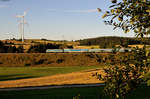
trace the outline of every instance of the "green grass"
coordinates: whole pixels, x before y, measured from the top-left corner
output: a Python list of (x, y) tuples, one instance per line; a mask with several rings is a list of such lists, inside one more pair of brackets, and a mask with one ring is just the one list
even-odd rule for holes
[(0, 81), (11, 80), (21, 79), (30, 78), (40, 77), (44, 76), (48, 76), (57, 74), (61, 74), (74, 72), (81, 71), (85, 70), (92, 69), (100, 68), (100, 66), (86, 66), (78, 67), (80, 66), (76, 66), (72, 67), (0, 67)]
[[(38, 90), (34, 90), (18, 91), (12, 91), (4, 92), (0, 92), (0, 98), (3, 99), (73, 99), (73, 97), (78, 95), (79, 93), (81, 97), (81, 99), (109, 99), (108, 97), (104, 96), (103, 89), (103, 87), (86, 87), (84, 88), (68, 88), (52, 89)], [(134, 91), (129, 95), (128, 95), (127, 99), (150, 99), (150, 87), (148, 87), (144, 85), (142, 86), (141, 86), (135, 91)]]

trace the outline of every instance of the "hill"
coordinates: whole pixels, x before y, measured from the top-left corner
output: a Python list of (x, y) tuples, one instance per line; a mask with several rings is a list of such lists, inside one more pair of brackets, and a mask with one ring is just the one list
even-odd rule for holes
[(102, 48), (111, 48), (116, 45), (120, 45), (126, 47), (128, 45), (134, 45), (145, 44), (150, 45), (150, 38), (148, 37), (144, 39), (146, 40), (139, 39), (141, 38), (129, 37), (123, 37), (111, 36), (108, 36), (104, 37), (100, 37), (87, 39), (79, 40), (77, 41), (80, 42), (80, 45), (98, 45)]
[(23, 43), (21, 40), (11, 39), (13, 40), (1, 40), (0, 43), (0, 53), (19, 53), (21, 52), (16, 50), (20, 50), (18, 49), (22, 48), (21, 54), (23, 52), (46, 52), (46, 49), (53, 49), (66, 48), (70, 48), (70, 47), (72, 48), (74, 46), (79, 45), (79, 42), (67, 41), (55, 41), (43, 39), (25, 39)]

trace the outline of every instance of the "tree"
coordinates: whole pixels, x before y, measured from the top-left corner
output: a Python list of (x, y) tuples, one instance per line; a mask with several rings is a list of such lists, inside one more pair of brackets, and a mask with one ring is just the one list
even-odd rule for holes
[(16, 49), (17, 50), (15, 46), (9, 46), (7, 50), (7, 53), (16, 53)]
[(17, 53), (23, 53), (24, 51), (24, 50), (23, 46), (19, 46), (17, 49)]
[[(105, 81), (105, 86), (104, 90), (107, 95), (108, 95), (113, 99), (125, 99), (125, 96), (129, 93), (133, 91), (133, 89), (137, 89), (135, 88), (144, 81), (144, 74), (145, 74), (149, 71), (150, 61), (150, 52), (148, 52), (145, 46), (141, 49), (137, 48), (136, 49), (132, 51), (128, 57), (123, 57), (123, 58), (119, 66), (113, 66), (109, 68), (104, 69), (106, 75), (104, 76), (98, 74), (97, 77), (100, 79)], [(143, 37), (150, 34), (150, 0), (111, 0), (113, 5), (110, 6), (110, 11), (106, 11), (106, 13), (102, 16), (103, 18), (110, 17), (108, 20), (104, 21), (106, 24), (113, 25), (115, 29), (119, 27), (120, 28), (126, 33), (132, 30), (134, 31), (137, 37)], [(98, 8), (99, 12), (100, 11), (102, 10)]]
[[(110, 0), (112, 1), (112, 5), (109, 7), (110, 9), (109, 11), (105, 11), (107, 12), (101, 17), (104, 18), (109, 17), (109, 19), (103, 22), (107, 23), (105, 24), (113, 25), (115, 30), (117, 27), (118, 29), (118, 27), (122, 29), (125, 33), (130, 32), (128, 31), (133, 30), (136, 34), (136, 36), (138, 36), (142, 37), (146, 35), (150, 34), (150, 5), (149, 7), (150, 3), (150, 0)], [(100, 9), (99, 11), (101, 11)]]
[(3, 47), (4, 45), (2, 41), (0, 41), (0, 53), (4, 53), (5, 52)]

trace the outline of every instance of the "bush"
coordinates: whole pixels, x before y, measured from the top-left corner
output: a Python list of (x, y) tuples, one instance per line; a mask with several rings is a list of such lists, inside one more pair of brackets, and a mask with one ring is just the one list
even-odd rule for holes
[(56, 63), (57, 62), (59, 64), (63, 62), (65, 60), (63, 59), (57, 59)]
[(34, 63), (39, 65), (42, 64), (47, 60), (45, 59), (41, 59), (37, 61)]
[(24, 51), (24, 50), (23, 46), (19, 46), (17, 49), (17, 53), (23, 53)]
[(29, 63), (25, 63), (24, 66), (31, 66), (31, 64)]

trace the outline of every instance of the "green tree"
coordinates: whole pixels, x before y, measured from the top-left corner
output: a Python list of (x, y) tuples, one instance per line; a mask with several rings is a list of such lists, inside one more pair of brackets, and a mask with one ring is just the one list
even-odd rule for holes
[[(137, 48), (132, 51), (128, 57), (123, 57), (119, 66), (113, 66), (109, 68), (104, 69), (106, 75), (104, 76), (98, 74), (97, 77), (100, 79), (105, 81), (105, 86), (104, 90), (107, 95), (108, 95), (113, 99), (125, 99), (125, 96), (134, 90), (137, 86), (143, 82), (144, 82), (144, 75), (149, 71), (150, 61), (150, 53), (147, 51), (145, 46), (141, 49)], [(134, 31), (137, 37), (143, 37), (150, 34), (150, 0), (110, 0), (112, 1), (112, 5), (110, 7), (110, 11), (106, 11), (106, 13), (101, 17), (106, 18), (108, 18), (108, 20), (104, 21), (106, 24), (113, 25), (114, 27), (114, 29), (119, 28), (120, 28), (126, 33), (132, 30)], [(98, 8), (99, 12), (100, 11), (102, 10)]]
[[(104, 21), (107, 25), (108, 24), (113, 25), (115, 30), (118, 27), (122, 29), (125, 33), (130, 32), (128, 31), (133, 30), (136, 34), (136, 36), (138, 36), (142, 37), (146, 35), (150, 34), (150, 0), (110, 0), (112, 1), (112, 5), (109, 7), (110, 9), (109, 11), (105, 11), (107, 12), (101, 17), (104, 18), (109, 17), (108, 20)], [(101, 11), (100, 9), (99, 11)]]

